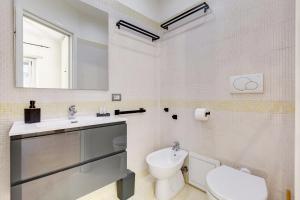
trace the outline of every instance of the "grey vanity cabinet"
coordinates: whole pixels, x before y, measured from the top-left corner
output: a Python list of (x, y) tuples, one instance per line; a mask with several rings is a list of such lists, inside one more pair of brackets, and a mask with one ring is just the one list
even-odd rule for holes
[(74, 200), (98, 189), (104, 186), (122, 178), (125, 177), (127, 171), (125, 170), (126, 166), (126, 152), (123, 152), (116, 155), (112, 156), (92, 162), (88, 163), (84, 165), (72, 168), (68, 170), (62, 171), (58, 173), (28, 182), (12, 187), (12, 200)]
[(11, 138), (11, 175), (12, 189), (11, 187), (12, 200), (44, 200), (48, 199), (63, 200), (71, 200), (75, 199), (122, 178), (126, 175), (127, 163), (126, 143), (127, 130), (125, 121), (119, 123), (102, 125), (90, 127), (83, 127), (73, 130), (61, 130), (56, 132), (35, 134), (20, 138)]
[(89, 129), (85, 129), (81, 131), (81, 160), (84, 161), (108, 154), (120, 151), (122, 151), (126, 150), (127, 146), (126, 140), (126, 124), (120, 124), (122, 125), (118, 125), (102, 127)]
[(41, 175), (56, 170), (72, 165), (80, 162), (80, 131), (72, 131), (74, 132), (60, 133), (51, 135), (47, 135), (38, 137), (30, 137), (22, 139), (12, 140), (11, 143), (11, 182), (13, 183), (17, 182)]

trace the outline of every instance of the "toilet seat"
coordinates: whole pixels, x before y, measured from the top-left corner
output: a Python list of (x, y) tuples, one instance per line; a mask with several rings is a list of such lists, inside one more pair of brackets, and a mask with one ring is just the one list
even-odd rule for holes
[(212, 194), (216, 199), (223, 200), (267, 200), (267, 195), (268, 197), (266, 183), (264, 179), (256, 176), (251, 175), (223, 165), (223, 166), (217, 168), (213, 170), (208, 173), (206, 179), (208, 192)]

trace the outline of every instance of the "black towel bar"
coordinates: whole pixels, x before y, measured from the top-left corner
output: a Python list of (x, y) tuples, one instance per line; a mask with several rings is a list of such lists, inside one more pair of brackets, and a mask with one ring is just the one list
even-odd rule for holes
[(176, 22), (185, 18), (201, 10), (205, 10), (204, 11), (205, 14), (209, 8), (210, 8), (208, 4), (205, 2), (202, 3), (192, 8), (173, 18), (162, 24), (161, 23), (161, 27), (167, 30), (168, 30), (168, 27), (174, 23), (176, 23)]
[(136, 26), (130, 23), (123, 20), (121, 20), (116, 23), (116, 26), (120, 29), (121, 26), (123, 26), (137, 32), (147, 36), (151, 38), (153, 42), (154, 41), (160, 39), (160, 37), (159, 36), (152, 33), (146, 30)]
[(133, 110), (125, 111), (115, 110), (115, 115), (128, 114), (139, 113), (143, 113), (147, 111), (143, 108), (138, 109), (140, 110)]

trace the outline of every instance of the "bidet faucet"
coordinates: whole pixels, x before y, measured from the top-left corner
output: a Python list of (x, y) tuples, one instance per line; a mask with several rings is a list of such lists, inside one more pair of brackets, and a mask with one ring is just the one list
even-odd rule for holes
[(68, 119), (75, 119), (75, 114), (77, 113), (76, 106), (75, 105), (71, 105), (68, 109)]
[(180, 143), (177, 141), (175, 141), (172, 147), (172, 150), (177, 151), (179, 151), (180, 147)]

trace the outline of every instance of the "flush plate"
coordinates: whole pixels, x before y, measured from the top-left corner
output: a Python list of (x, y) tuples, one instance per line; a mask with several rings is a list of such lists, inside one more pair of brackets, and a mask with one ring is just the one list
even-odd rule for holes
[(230, 79), (230, 90), (232, 94), (239, 93), (263, 93), (264, 91), (264, 78), (262, 73), (257, 73), (259, 74), (251, 74), (245, 75), (231, 76)]

